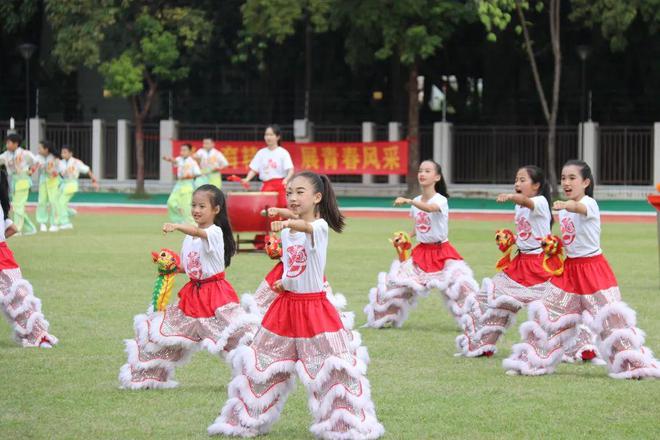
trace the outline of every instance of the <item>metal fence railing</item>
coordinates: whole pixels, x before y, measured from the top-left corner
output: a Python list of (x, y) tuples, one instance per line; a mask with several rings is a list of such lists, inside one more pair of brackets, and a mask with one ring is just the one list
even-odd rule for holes
[[(155, 123), (148, 123), (143, 125), (144, 147), (145, 179), (154, 180), (159, 180), (160, 162), (160, 135), (159, 124)], [(129, 151), (130, 159), (130, 168), (129, 178), (135, 179), (137, 168), (136, 163), (135, 140), (135, 127), (132, 123), (130, 126), (130, 139), (129, 143), (130, 147)]]
[(50, 141), (59, 149), (65, 145), (70, 147), (75, 156), (87, 164), (91, 166), (92, 162), (92, 123), (72, 123), (48, 122), (45, 127), (45, 139)]
[(596, 178), (599, 183), (614, 185), (651, 185), (653, 181), (653, 126), (607, 126), (599, 128), (600, 164)]
[[(0, 137), (3, 144), (0, 149), (1, 150), (5, 150), (4, 141), (8, 133), (9, 127), (9, 123), (4, 121), (0, 125)], [(14, 130), (25, 140), (25, 122), (15, 122), (15, 126)]]
[[(474, 183), (495, 184), (512, 183), (516, 170), (522, 165), (533, 164), (545, 168), (548, 128), (543, 126), (529, 126), (525, 127), (515, 126), (492, 126), (488, 127), (468, 126), (459, 126), (454, 128), (453, 137), (453, 179), (455, 183)], [(556, 144), (556, 171), (560, 172), (561, 165), (570, 158), (578, 157), (578, 128), (571, 126), (557, 127)]]
[(105, 123), (104, 144), (104, 153), (103, 164), (102, 177), (106, 179), (117, 179), (117, 127), (116, 123)]

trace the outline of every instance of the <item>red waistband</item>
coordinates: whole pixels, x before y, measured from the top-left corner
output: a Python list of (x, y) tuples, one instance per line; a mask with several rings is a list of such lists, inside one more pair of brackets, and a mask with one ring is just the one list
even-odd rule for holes
[(8, 248), (8, 246), (6, 242), (7, 241), (3, 241), (1, 242), (0, 243), (0, 248)]
[(527, 259), (542, 259), (543, 255), (544, 255), (543, 252), (534, 254), (531, 253), (527, 253), (519, 252), (516, 254), (516, 258)]
[(440, 248), (449, 244), (449, 240), (442, 242), (430, 243), (418, 242), (416, 246), (416, 247), (429, 248)]
[(565, 264), (576, 264), (595, 263), (601, 261), (599, 260), (604, 260), (604, 257), (602, 253), (594, 256), (578, 257), (567, 257), (565, 261)]
[(225, 279), (225, 272), (220, 272), (210, 277), (203, 279), (198, 279), (190, 278), (190, 281), (199, 285), (204, 284), (215, 281), (220, 281)]
[(281, 182), (285, 179), (283, 178), (272, 178), (274, 179), (270, 179), (262, 182), (266, 183), (271, 182), (278, 183), (276, 182)]
[(326, 292), (322, 292), (298, 293), (289, 291), (285, 291), (279, 294), (287, 298), (287, 299), (304, 301), (307, 300), (317, 300), (326, 298)]

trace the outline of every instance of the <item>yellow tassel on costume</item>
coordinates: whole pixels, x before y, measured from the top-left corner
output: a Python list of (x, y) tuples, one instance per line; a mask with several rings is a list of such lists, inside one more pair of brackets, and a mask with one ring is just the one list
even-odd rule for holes
[(403, 231), (398, 231), (393, 234), (394, 238), (389, 240), (393, 245), (398, 255), (400, 262), (403, 262), (410, 258), (412, 251), (412, 243), (409, 234)]
[(564, 262), (565, 258), (562, 240), (558, 237), (550, 234), (542, 240), (541, 245), (544, 253), (544, 257), (542, 265), (546, 271), (554, 276), (558, 276), (562, 274), (564, 269)]
[(500, 251), (504, 253), (503, 257), (498, 260), (495, 267), (497, 271), (501, 271), (507, 268), (511, 262), (512, 258), (511, 255), (514, 249), (513, 247), (516, 241), (516, 237), (511, 230), (507, 229), (501, 229), (496, 232), (495, 239), (497, 244)]
[(157, 264), (159, 274), (155, 282), (152, 297), (152, 304), (154, 311), (161, 311), (165, 310), (170, 298), (174, 285), (174, 279), (180, 265), (180, 258), (177, 253), (163, 247), (159, 252), (152, 252), (152, 261)]

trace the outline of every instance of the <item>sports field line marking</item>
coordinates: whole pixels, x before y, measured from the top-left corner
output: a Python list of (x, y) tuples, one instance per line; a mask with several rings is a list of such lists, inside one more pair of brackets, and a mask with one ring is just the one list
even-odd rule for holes
[[(164, 204), (160, 204), (156, 205), (152, 204), (132, 203), (102, 203), (80, 202), (73, 202), (70, 206), (106, 208), (119, 208), (154, 209), (163, 209), (168, 207)], [(407, 212), (410, 208), (378, 207), (340, 207), (341, 211), (352, 212)], [(490, 214), (510, 214), (512, 210), (486, 209), (476, 209), (454, 208), (450, 212), (455, 213)], [(605, 215), (620, 216), (656, 216), (656, 212), (636, 211), (610, 211), (604, 210), (600, 212)], [(37, 207), (37, 202), (28, 202), (26, 206)]]

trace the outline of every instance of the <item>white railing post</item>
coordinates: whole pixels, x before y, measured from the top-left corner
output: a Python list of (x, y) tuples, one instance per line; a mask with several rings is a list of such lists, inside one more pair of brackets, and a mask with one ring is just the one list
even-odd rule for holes
[(452, 184), (452, 162), (453, 138), (452, 134), (453, 124), (449, 122), (437, 122), (433, 124), (433, 160), (441, 165), (443, 173), (443, 177), (447, 185)]
[(130, 130), (129, 121), (124, 119), (117, 120), (117, 181), (124, 181), (128, 179), (129, 174)]
[(582, 138), (581, 159), (591, 167), (594, 176), (595, 184), (599, 179), (598, 173), (600, 156), (599, 153), (599, 123), (590, 121), (582, 123)]
[(104, 173), (103, 168), (105, 156), (105, 122), (101, 119), (92, 119), (92, 168), (98, 177), (102, 178)]
[(160, 141), (159, 160), (159, 179), (161, 183), (169, 183), (173, 182), (173, 171), (170, 163), (162, 160), (163, 156), (172, 156), (172, 141), (178, 139), (178, 121), (173, 120), (161, 120), (159, 126), (159, 137)]
[[(401, 132), (402, 126), (400, 122), (388, 122), (388, 141), (397, 141), (401, 140)], [(396, 174), (392, 174), (388, 176), (388, 185), (398, 185), (400, 182), (400, 176)]]
[[(375, 122), (362, 122), (362, 142), (374, 142), (375, 138)], [(362, 184), (373, 184), (373, 175), (363, 174), (362, 179)]]
[(44, 119), (34, 118), (30, 118), (28, 122), (29, 124), (29, 139), (26, 139), (28, 149), (34, 154), (38, 154), (38, 148), (39, 142), (45, 138), (45, 132), (46, 122)]

